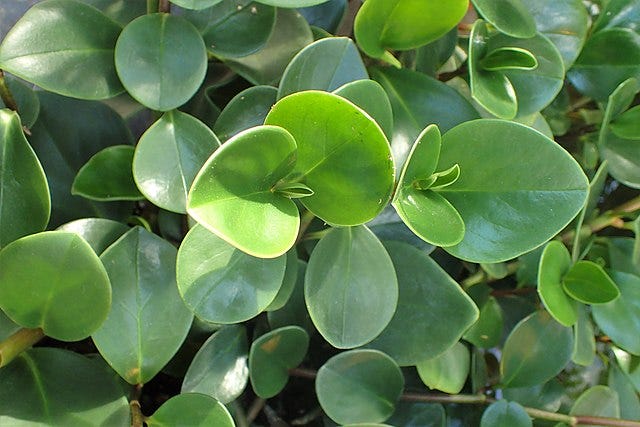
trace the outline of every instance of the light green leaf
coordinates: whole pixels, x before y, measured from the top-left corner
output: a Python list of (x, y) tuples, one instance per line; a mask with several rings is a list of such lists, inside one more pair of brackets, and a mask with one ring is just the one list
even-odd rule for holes
[(193, 427), (205, 427), (209, 426), (224, 427), (234, 427), (235, 424), (231, 415), (227, 409), (219, 402), (213, 398), (199, 393), (187, 393), (174, 396), (168, 400), (151, 416), (145, 419), (145, 423), (150, 427), (188, 426)]
[(379, 240), (364, 226), (333, 229), (320, 240), (311, 255), (305, 278), (305, 300), (312, 320), (317, 329), (330, 344), (338, 348), (352, 348), (368, 343), (382, 332), (393, 316), (398, 299), (398, 285), (392, 261)]
[(247, 364), (248, 353), (247, 336), (245, 328), (241, 325), (230, 325), (219, 330), (204, 342), (194, 357), (185, 375), (181, 388), (181, 393), (202, 393), (214, 398), (225, 404), (231, 402), (240, 396), (244, 389), (249, 378), (249, 372)]
[(143, 134), (136, 147), (133, 159), (133, 177), (137, 186), (147, 199), (158, 206), (177, 213), (186, 213), (186, 203), (189, 190), (196, 175), (209, 156), (219, 147), (220, 143), (214, 133), (202, 122), (190, 115), (179, 111), (171, 111), (166, 113)]
[(90, 427), (98, 425), (130, 425), (129, 405), (121, 387), (115, 380), (115, 376), (96, 360), (89, 359), (79, 354), (66, 350), (54, 348), (34, 348), (22, 353), (9, 365), (0, 370), (0, 384), (11, 384), (11, 387), (0, 387), (0, 424), (21, 427), (40, 425), (59, 427), (73, 426), (82, 427)]
[[(9, 32), (0, 46), (0, 68), (12, 73), (49, 91), (68, 96), (85, 99), (103, 99), (112, 97), (124, 91), (116, 73), (113, 59), (115, 43), (122, 28), (98, 10), (86, 4), (71, 0), (50, 0), (38, 4), (30, 9)], [(34, 37), (33, 28), (38, 28), (38, 37)]]
[(264, 120), (273, 104), (275, 104), (277, 96), (277, 89), (270, 86), (253, 86), (242, 91), (232, 98), (222, 111), (217, 119), (213, 128), (214, 131), (221, 141), (225, 141), (239, 133), (252, 127), (263, 124)]
[(420, 362), (416, 365), (420, 378), (429, 388), (439, 390), (451, 394), (456, 394), (461, 391), (466, 381), (470, 368), (470, 356), (469, 351), (464, 344), (458, 342), (443, 353), (436, 357), (424, 360)]
[(157, 13), (145, 15), (136, 19), (127, 25), (119, 36), (115, 50), (115, 63), (119, 78), (131, 96), (144, 105), (154, 110), (169, 111), (182, 105), (194, 95), (204, 79), (207, 66), (207, 58), (204, 42), (195, 27), (183, 18), (168, 14)]
[(602, 268), (596, 263), (589, 261), (579, 261), (567, 272), (562, 281), (563, 288), (567, 294), (576, 300), (588, 304), (600, 304), (607, 303), (616, 299), (620, 294), (616, 285)]
[(460, 166), (461, 176), (455, 183), (437, 191), (455, 207), (462, 217), (466, 228), (465, 236), (459, 244), (445, 248), (448, 252), (459, 258), (488, 263), (504, 261), (525, 253), (540, 245), (564, 228), (576, 215), (585, 203), (588, 190), (588, 182), (581, 168), (571, 156), (552, 140), (525, 126), (509, 122), (494, 120), (477, 120), (460, 125), (443, 135), (442, 148), (437, 170), (445, 170), (456, 164)]
[(331, 37), (316, 41), (303, 49), (294, 57), (285, 70), (279, 87), (278, 94), (279, 99), (293, 93), (308, 90), (314, 90), (334, 91), (344, 84), (358, 80), (367, 79), (368, 75), (359, 53), (355, 45), (348, 37)]
[(572, 360), (575, 363), (582, 366), (591, 366), (595, 357), (596, 349), (596, 344), (594, 336), (594, 328), (590, 318), (584, 305), (578, 305), (578, 314), (577, 321), (573, 328), (574, 334), (574, 346)]
[(478, 319), (478, 311), (474, 303), (453, 279), (434, 261), (423, 252), (405, 243), (397, 242), (385, 242), (385, 246), (394, 265), (399, 287), (399, 294), (397, 308), (388, 326), (367, 346), (384, 352), (390, 356), (401, 366), (408, 366), (439, 355), (459, 341), (462, 334)]
[(213, 323), (229, 324), (242, 322), (252, 318), (264, 310), (275, 298), (282, 284), (285, 272), (286, 255), (271, 259), (256, 258), (233, 247), (201, 226), (194, 226), (187, 235), (179, 248), (177, 263), (177, 280), (180, 293), (186, 304), (198, 318)]
[(301, 199), (301, 203), (314, 214), (330, 224), (343, 225), (359, 225), (372, 219), (383, 209), (390, 198), (394, 183), (394, 164), (391, 156), (389, 144), (380, 127), (362, 110), (343, 98), (333, 94), (317, 91), (307, 91), (289, 95), (276, 103), (265, 120), (265, 124), (280, 126), (289, 131), (294, 138), (298, 147), (297, 161), (287, 181), (302, 182), (315, 192), (312, 196)]
[(145, 199), (136, 186), (132, 171), (132, 165), (135, 147), (126, 145), (118, 145), (106, 148), (95, 154), (78, 172), (73, 182), (71, 189), (72, 194), (99, 201), (132, 200)]
[(578, 416), (576, 415), (593, 416), (615, 418), (620, 418), (620, 413), (619, 400), (616, 392), (608, 387), (601, 385), (597, 385), (584, 391), (576, 401), (570, 411), (569, 415)]
[(252, 343), (249, 355), (249, 373), (252, 386), (256, 394), (263, 398), (269, 398), (278, 394), (285, 386), (289, 379), (289, 370), (298, 366), (306, 355), (309, 345), (309, 337), (305, 330), (297, 326), (287, 326), (269, 332), (259, 337)]
[(388, 96), (380, 84), (372, 80), (364, 79), (366, 80), (359, 80), (348, 83), (336, 89), (333, 93), (347, 99), (366, 112), (377, 122), (384, 132), (387, 138), (391, 138), (393, 134), (393, 111)]
[(21, 237), (44, 230), (48, 224), (51, 208), (51, 200), (46, 176), (38, 159), (25, 137), (18, 114), (8, 109), (0, 109), (0, 248)]
[(594, 320), (600, 329), (612, 339), (615, 344), (627, 351), (635, 355), (640, 355), (640, 339), (639, 341), (636, 332), (640, 327), (640, 277), (626, 273), (618, 272), (612, 272), (611, 277), (617, 285), (621, 294), (620, 297), (609, 303), (596, 305), (592, 306), (592, 312)]
[(201, 10), (212, 6), (221, 2), (223, 0), (171, 0), (171, 3), (186, 9), (193, 10)]
[(475, 7), (482, 16), (485, 19), (494, 26), (501, 32), (516, 38), (530, 38), (535, 36), (536, 32), (536, 24), (534, 19), (523, 0), (471, 0)]
[(31, 328), (42, 328), (46, 335), (62, 341), (79, 341), (89, 336), (104, 322), (111, 304), (111, 288), (105, 268), (91, 248), (83, 239), (74, 233), (59, 231), (50, 231), (27, 236), (10, 243), (0, 251), (0, 307), (10, 319), (24, 327)]
[(544, 311), (538, 311), (527, 317), (517, 324), (508, 337), (504, 345), (500, 367), (503, 384), (508, 387), (520, 387), (536, 385), (547, 381), (559, 373), (571, 359), (573, 347), (573, 337), (571, 329), (563, 326), (558, 323)]
[(272, 258), (282, 255), (292, 247), (296, 239), (300, 222), (298, 210), (294, 202), (285, 195), (276, 191), (276, 187), (296, 166), (296, 142), (287, 130), (274, 126), (259, 126), (240, 133), (228, 141), (209, 158), (194, 180), (187, 202), (187, 212), (199, 223), (226, 241), (243, 251), (257, 257)]
[(490, 297), (485, 304), (481, 307), (478, 320), (466, 332), (462, 338), (480, 348), (490, 348), (498, 345), (502, 336), (503, 330), (503, 315), (500, 306), (494, 297)]
[(107, 219), (99, 218), (84, 218), (70, 222), (59, 227), (58, 230), (76, 233), (87, 242), (98, 256), (113, 243), (131, 228), (122, 223)]
[(106, 321), (92, 336), (93, 340), (101, 354), (116, 372), (130, 384), (142, 384), (148, 382), (162, 369), (178, 350), (188, 333), (193, 317), (184, 304), (177, 290), (175, 269), (176, 249), (166, 241), (140, 227), (134, 227), (102, 253), (101, 258), (107, 270), (113, 289), (113, 303)]
[(531, 70), (538, 67), (538, 61), (532, 53), (525, 49), (507, 46), (508, 47), (502, 47), (489, 51), (480, 61), (480, 66), (487, 71), (493, 71), (513, 69)]
[(533, 425), (530, 417), (521, 405), (516, 402), (508, 402), (505, 400), (499, 400), (499, 401), (492, 403), (484, 412), (481, 420), (480, 427), (501, 427), (505, 426), (514, 427), (530, 427)]
[(375, 350), (351, 350), (332, 357), (319, 369), (316, 381), (316, 392), (321, 407), (330, 418), (339, 424), (360, 423), (374, 423), (384, 421), (392, 414), (404, 386), (404, 379), (399, 368), (391, 358), (383, 353)]
[(553, 240), (549, 243), (543, 251), (539, 266), (537, 290), (541, 300), (551, 316), (564, 326), (571, 326), (576, 323), (578, 314), (578, 304), (566, 294), (562, 284), (562, 280), (565, 275), (571, 268), (571, 259), (568, 251), (562, 242)]

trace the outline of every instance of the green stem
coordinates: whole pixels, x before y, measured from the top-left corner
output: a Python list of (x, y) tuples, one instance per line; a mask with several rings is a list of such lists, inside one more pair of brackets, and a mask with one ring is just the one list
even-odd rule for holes
[(18, 112), (18, 106), (5, 80), (4, 71), (0, 69), (0, 97), (6, 107), (14, 111)]
[(18, 331), (0, 343), (0, 368), (8, 364), (22, 352), (31, 347), (45, 336), (43, 330), (39, 328), (33, 329), (23, 328)]
[(323, 230), (307, 233), (302, 240), (318, 240), (325, 236), (327, 234), (332, 230), (332, 228), (328, 228)]
[(147, 7), (147, 14), (155, 13), (158, 12), (158, 0), (148, 0), (146, 1)]

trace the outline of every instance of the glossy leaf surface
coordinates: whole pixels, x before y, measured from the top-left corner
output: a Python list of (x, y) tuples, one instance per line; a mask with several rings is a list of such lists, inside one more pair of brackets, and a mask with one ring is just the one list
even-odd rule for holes
[[(105, 359), (119, 375), (131, 384), (139, 384), (148, 382), (158, 373), (177, 351), (185, 338), (193, 318), (181, 299), (176, 287), (175, 274), (176, 250), (170, 243), (140, 227), (134, 227), (107, 249), (100, 257), (110, 277), (113, 290), (113, 303), (106, 321), (92, 336), (94, 342)], [(172, 316), (165, 316), (168, 311)]]
[(78, 172), (73, 182), (71, 190), (72, 194), (99, 201), (122, 200), (140, 200), (144, 198), (135, 184), (132, 171), (132, 165), (134, 153), (134, 147), (126, 145), (119, 145), (106, 148), (95, 154)]
[(536, 385), (547, 381), (559, 373), (571, 359), (573, 347), (573, 337), (571, 329), (563, 326), (556, 322), (553, 318), (543, 311), (538, 311), (527, 317), (517, 324), (508, 337), (504, 345), (500, 367), (503, 385), (510, 387), (520, 387)]
[(494, 297), (490, 297), (480, 309), (478, 320), (466, 331), (462, 338), (480, 348), (491, 348), (499, 344), (502, 336), (504, 319), (502, 309), (497, 301)]
[(466, 381), (470, 368), (470, 356), (469, 351), (464, 344), (459, 342), (438, 356), (420, 361), (416, 366), (421, 380), (431, 389), (439, 390), (451, 394), (456, 394), (461, 391)]
[[(40, 105), (38, 97), (34, 90), (25, 84), (19, 79), (10, 75), (5, 75), (4, 79), (8, 89), (11, 93), (17, 105), (20, 117), (20, 119), (27, 128), (30, 128), (35, 123), (40, 111)], [(2, 99), (0, 99), (0, 109), (7, 108)]]
[(204, 79), (207, 65), (206, 50), (202, 38), (194, 26), (183, 18), (172, 15), (157, 13), (142, 16), (129, 23), (119, 36), (115, 51), (115, 63), (119, 78), (131, 96), (144, 105), (154, 110), (169, 111), (183, 104), (193, 96)]
[(315, 6), (300, 8), (298, 10), (305, 18), (311, 26), (322, 28), (330, 33), (335, 34), (346, 13), (347, 7), (347, 0), (329, 0)]
[(296, 142), (288, 131), (276, 126), (260, 126), (244, 131), (228, 141), (209, 158), (196, 177), (189, 194), (187, 205), (188, 213), (202, 225), (236, 247), (254, 256), (269, 258), (280, 256), (292, 247), (297, 235), (300, 221), (297, 207), (291, 199), (275, 191), (276, 185), (296, 167)]
[(232, 417), (226, 408), (219, 402), (213, 398), (199, 393), (187, 393), (176, 395), (167, 401), (152, 415), (144, 420), (149, 427), (179, 426), (206, 427), (206, 426), (227, 427), (234, 427), (235, 424)]
[(214, 133), (203, 123), (191, 115), (177, 111), (170, 111), (166, 113), (147, 130), (140, 139), (136, 147), (133, 159), (133, 177), (138, 187), (148, 200), (160, 207), (174, 212), (185, 213), (188, 193), (195, 176), (212, 153), (219, 147), (220, 143)]
[(571, 268), (563, 278), (563, 288), (570, 296), (578, 301), (588, 304), (600, 304), (607, 303), (616, 299), (620, 294), (616, 285), (602, 268), (598, 264), (588, 261), (579, 261)]
[(177, 269), (178, 289), (187, 306), (201, 319), (211, 322), (227, 324), (245, 321), (262, 312), (275, 298), (281, 285), (285, 272), (286, 256), (270, 259), (256, 258), (233, 247), (201, 226), (194, 226), (183, 241), (178, 252)]
[(48, 224), (51, 207), (50, 195), (47, 180), (40, 162), (25, 137), (22, 128), (19, 116), (14, 112), (3, 108), (0, 112), (0, 248), (23, 236), (44, 230)]
[(316, 382), (316, 392), (321, 406), (330, 418), (339, 424), (360, 423), (374, 423), (383, 421), (391, 415), (403, 389), (404, 381), (400, 370), (393, 360), (383, 353), (373, 350), (351, 350), (337, 355), (328, 360), (319, 370)]
[(638, 18), (640, 18), (640, 6), (636, 0), (611, 0), (604, 7), (593, 26), (592, 32), (597, 32), (609, 28), (627, 28), (637, 32), (640, 28)]
[(58, 230), (76, 233), (87, 242), (98, 256), (114, 242), (129, 230), (129, 227), (122, 223), (116, 221), (100, 218), (83, 218), (60, 226)]
[(252, 127), (260, 125), (263, 123), (270, 109), (276, 101), (277, 97), (277, 89), (271, 86), (253, 86), (239, 93), (232, 99), (222, 111), (217, 119), (213, 128), (214, 131), (221, 141), (225, 141), (239, 133)]
[(562, 280), (565, 275), (571, 268), (571, 260), (569, 252), (561, 242), (557, 241), (552, 241), (544, 249), (540, 262), (538, 274), (538, 294), (545, 307), (551, 316), (560, 323), (565, 326), (571, 326), (576, 323), (578, 314), (578, 304), (567, 295), (563, 287)]
[(352, 348), (368, 343), (381, 333), (393, 317), (398, 299), (398, 285), (393, 264), (386, 250), (372, 232), (364, 226), (343, 228), (335, 228), (322, 238), (315, 248), (310, 259), (305, 278), (305, 300), (312, 320), (317, 329), (330, 344), (338, 348)]
[(24, 327), (31, 328), (42, 328), (46, 335), (62, 341), (78, 341), (87, 337), (97, 329), (105, 320), (111, 304), (111, 289), (108, 276), (103, 265), (91, 248), (81, 237), (73, 233), (58, 231), (50, 231), (36, 234), (21, 238), (4, 247), (0, 254), (0, 308), (14, 321)]
[(513, 37), (522, 38), (530, 38), (534, 36), (536, 32), (536, 23), (526, 6), (524, 0), (472, 0), (472, 2), (481, 15), (501, 32)]
[(273, 330), (258, 338), (252, 343), (249, 355), (249, 369), (251, 382), (253, 389), (257, 395), (263, 398), (269, 398), (278, 394), (285, 386), (289, 379), (289, 369), (297, 367), (305, 357), (309, 346), (309, 337), (305, 330), (297, 326), (289, 326)]
[(516, 402), (508, 402), (505, 400), (500, 400), (490, 405), (484, 412), (481, 420), (480, 427), (496, 427), (500, 426), (521, 427), (531, 427), (532, 423), (531, 419), (522, 406)]
[(367, 346), (384, 352), (389, 355), (401, 366), (413, 365), (426, 359), (430, 359), (439, 355), (456, 343), (462, 335), (477, 319), (478, 311), (475, 305), (459, 286), (440, 266), (423, 252), (405, 243), (397, 242), (385, 242), (385, 246), (394, 265), (398, 283), (399, 294), (397, 308), (388, 326)]
[(0, 382), (13, 385), (9, 387), (0, 387), (0, 424), (21, 427), (33, 426), (37, 424), (60, 427), (71, 425), (82, 427), (94, 426), (98, 424), (130, 425), (130, 414), (127, 400), (120, 385), (115, 381), (115, 377), (98, 362), (67, 350), (51, 348), (35, 348), (21, 354), (16, 360), (0, 371)]
[(211, 336), (200, 348), (193, 359), (185, 375), (181, 388), (182, 393), (192, 392), (205, 394), (212, 397), (225, 404), (234, 400), (242, 393), (249, 379), (249, 371), (247, 366), (248, 350), (246, 329), (242, 326), (238, 325), (231, 325), (221, 329)]
[(357, 225), (371, 220), (383, 209), (390, 197), (394, 182), (394, 166), (388, 142), (379, 125), (359, 108), (339, 96), (319, 91), (308, 91), (291, 95), (278, 101), (266, 118), (265, 124), (280, 126), (289, 131), (294, 138), (298, 148), (297, 161), (289, 179), (306, 184), (315, 194), (301, 200), (302, 204), (317, 216), (330, 224), (343, 225)]
[(290, 94), (306, 90), (322, 90), (330, 92), (349, 82), (368, 78), (367, 72), (355, 44), (347, 37), (331, 37), (316, 41), (302, 50), (294, 57), (285, 70), (278, 91), (278, 98), (282, 98)]
[(538, 63), (535, 57), (527, 50), (521, 48), (509, 47), (504, 47), (490, 51), (480, 62), (480, 64), (484, 70), (491, 71), (515, 69), (531, 70), (537, 68)]
[(455, 207), (462, 217), (466, 228), (465, 236), (459, 244), (445, 248), (448, 252), (459, 258), (481, 262), (499, 262), (515, 257), (538, 246), (561, 230), (581, 209), (587, 197), (588, 182), (581, 169), (572, 157), (554, 142), (537, 132), (518, 124), (494, 120), (477, 120), (460, 125), (443, 136), (442, 149), (437, 169), (446, 170), (457, 163), (462, 171), (459, 179), (453, 184), (437, 191)]
[[(121, 30), (120, 26), (96, 9), (83, 3), (71, 0), (51, 0), (39, 4), (30, 9), (11, 30), (0, 46), (0, 68), (10, 72), (49, 91), (82, 99), (102, 99), (112, 97), (124, 91), (116, 73), (113, 57), (117, 38)], [(34, 37), (33, 28), (38, 28), (38, 36)]]
[(358, 80), (345, 84), (332, 92), (344, 98), (345, 98), (368, 113), (380, 126), (389, 139), (393, 134), (393, 111), (388, 96), (380, 84), (372, 80), (366, 79), (362, 80)]

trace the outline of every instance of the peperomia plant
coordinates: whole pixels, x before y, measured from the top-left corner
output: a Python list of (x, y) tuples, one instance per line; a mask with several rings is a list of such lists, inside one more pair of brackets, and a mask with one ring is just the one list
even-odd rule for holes
[(0, 376), (0, 425), (103, 426), (439, 426), (526, 427), (536, 425), (640, 426), (640, 31), (640, 2), (629, 0), (146, 0), (35, 0), (0, 3)]

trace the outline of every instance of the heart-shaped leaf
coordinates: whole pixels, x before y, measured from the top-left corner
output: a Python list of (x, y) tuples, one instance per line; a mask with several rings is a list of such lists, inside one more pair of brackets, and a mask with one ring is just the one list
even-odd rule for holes
[[(81, 2), (70, 0), (50, 0), (38, 4), (31, 8), (9, 32), (0, 46), (0, 68), (12, 73), (49, 91), (73, 97), (85, 99), (103, 99), (113, 97), (124, 90), (116, 74), (113, 56), (116, 43), (121, 27), (98, 10)], [(33, 28), (38, 28), (38, 37), (33, 37)]]
[(398, 298), (398, 287), (394, 267), (388, 254), (378, 239), (364, 226), (333, 229), (320, 240), (311, 255), (305, 279), (305, 298), (311, 318), (318, 330), (331, 345), (338, 348), (353, 348), (367, 343), (380, 334), (390, 321), (395, 311)]
[(7, 109), (0, 109), (0, 248), (21, 237), (44, 230), (48, 224), (51, 208), (51, 202), (47, 180), (38, 158), (25, 138), (18, 114)]
[(600, 304), (607, 303), (616, 299), (620, 294), (616, 285), (607, 274), (602, 267), (595, 263), (590, 261), (579, 261), (565, 274), (562, 280), (562, 284), (566, 293), (576, 300), (588, 304)]
[(362, 110), (343, 98), (333, 94), (317, 91), (306, 91), (287, 96), (276, 103), (265, 120), (265, 124), (281, 126), (292, 134), (298, 146), (298, 158), (289, 179), (304, 183), (314, 191), (314, 195), (301, 200), (302, 204), (317, 216), (329, 223), (339, 225), (359, 225), (374, 218), (384, 207), (390, 198), (394, 182), (394, 166), (388, 141), (379, 126)]
[(158, 206), (177, 213), (185, 213), (188, 193), (194, 178), (202, 166), (212, 153), (219, 147), (220, 143), (212, 131), (202, 122), (190, 115), (176, 110), (167, 112), (144, 133), (137, 144), (133, 161), (133, 176), (138, 187), (145, 197)]
[(78, 172), (73, 182), (71, 190), (72, 194), (99, 201), (124, 200), (140, 200), (144, 198), (135, 183), (132, 170), (132, 165), (135, 147), (126, 145), (118, 145), (106, 148), (95, 154)]
[(187, 425), (191, 427), (205, 427), (209, 426), (224, 427), (234, 427), (235, 425), (233, 418), (223, 404), (211, 397), (197, 393), (183, 393), (175, 396), (164, 402), (160, 408), (151, 416), (145, 419), (145, 423), (150, 427), (157, 427)]
[(538, 275), (538, 285), (537, 289), (541, 300), (551, 316), (564, 326), (571, 326), (576, 323), (578, 312), (578, 304), (566, 294), (562, 284), (562, 280), (565, 275), (571, 268), (571, 260), (569, 252), (563, 244), (559, 241), (552, 241), (545, 247), (540, 260)]
[(183, 18), (169, 14), (158, 13), (145, 15), (136, 19), (127, 25), (119, 36), (115, 50), (115, 63), (119, 78), (131, 96), (144, 105), (154, 110), (169, 111), (182, 105), (194, 95), (204, 79), (207, 66), (206, 50), (202, 38), (194, 26)]
[(285, 272), (286, 255), (271, 259), (256, 258), (233, 247), (201, 226), (194, 226), (184, 239), (178, 251), (177, 270), (178, 288), (186, 304), (200, 319), (215, 323), (238, 323), (252, 318), (267, 308), (276, 296), (282, 284)]
[(214, 131), (221, 141), (225, 141), (237, 134), (252, 127), (260, 125), (263, 123), (270, 109), (276, 101), (277, 97), (277, 89), (271, 86), (252, 86), (236, 95), (224, 108), (217, 119), (213, 128)]
[(438, 356), (421, 361), (416, 366), (419, 375), (424, 384), (430, 388), (442, 391), (446, 393), (455, 394), (459, 393), (462, 389), (466, 381), (470, 368), (470, 356), (469, 351), (464, 344), (459, 342)]
[(552, 140), (525, 126), (511, 122), (485, 119), (465, 123), (444, 134), (437, 170), (446, 170), (457, 163), (462, 173), (455, 183), (436, 191), (451, 203), (462, 216), (466, 229), (463, 240), (456, 245), (445, 248), (454, 256), (476, 262), (494, 263), (506, 260), (527, 252), (540, 245), (560, 231), (575, 217), (586, 201), (588, 190), (588, 182), (581, 168), (571, 156)]
[(536, 33), (536, 24), (534, 19), (525, 4), (524, 0), (472, 0), (473, 5), (483, 17), (500, 31), (513, 37), (522, 38), (532, 38)]
[(398, 366), (390, 357), (381, 352), (374, 350), (352, 350), (344, 352), (332, 357), (319, 369), (316, 381), (316, 392), (321, 407), (330, 418), (339, 424), (360, 423), (374, 423), (383, 421), (389, 417), (393, 412), (404, 386), (404, 379)]
[(10, 243), (0, 251), (0, 308), (14, 321), (24, 327), (31, 328), (41, 327), (47, 335), (62, 341), (77, 341), (86, 338), (98, 328), (105, 320), (111, 304), (111, 285), (103, 264), (88, 244), (79, 236), (73, 233), (60, 231), (50, 231), (27, 236)]
[(485, 411), (481, 419), (480, 427), (496, 427), (500, 426), (519, 427), (530, 427), (533, 425), (530, 417), (521, 405), (516, 402), (508, 402), (505, 400), (500, 400), (490, 405)]
[(254, 256), (269, 258), (280, 256), (292, 247), (296, 239), (300, 222), (298, 210), (294, 202), (285, 195), (278, 193), (274, 187), (296, 167), (296, 142), (287, 130), (274, 126), (259, 126), (240, 133), (228, 141), (209, 158), (196, 177), (189, 194), (187, 205), (187, 212), (202, 225), (236, 247)]
[(249, 370), (250, 378), (253, 389), (257, 395), (263, 398), (269, 398), (278, 394), (285, 386), (289, 378), (289, 369), (297, 367), (303, 360), (307, 352), (309, 344), (309, 336), (305, 330), (297, 326), (288, 326), (271, 331), (260, 337), (252, 343), (249, 355)]

